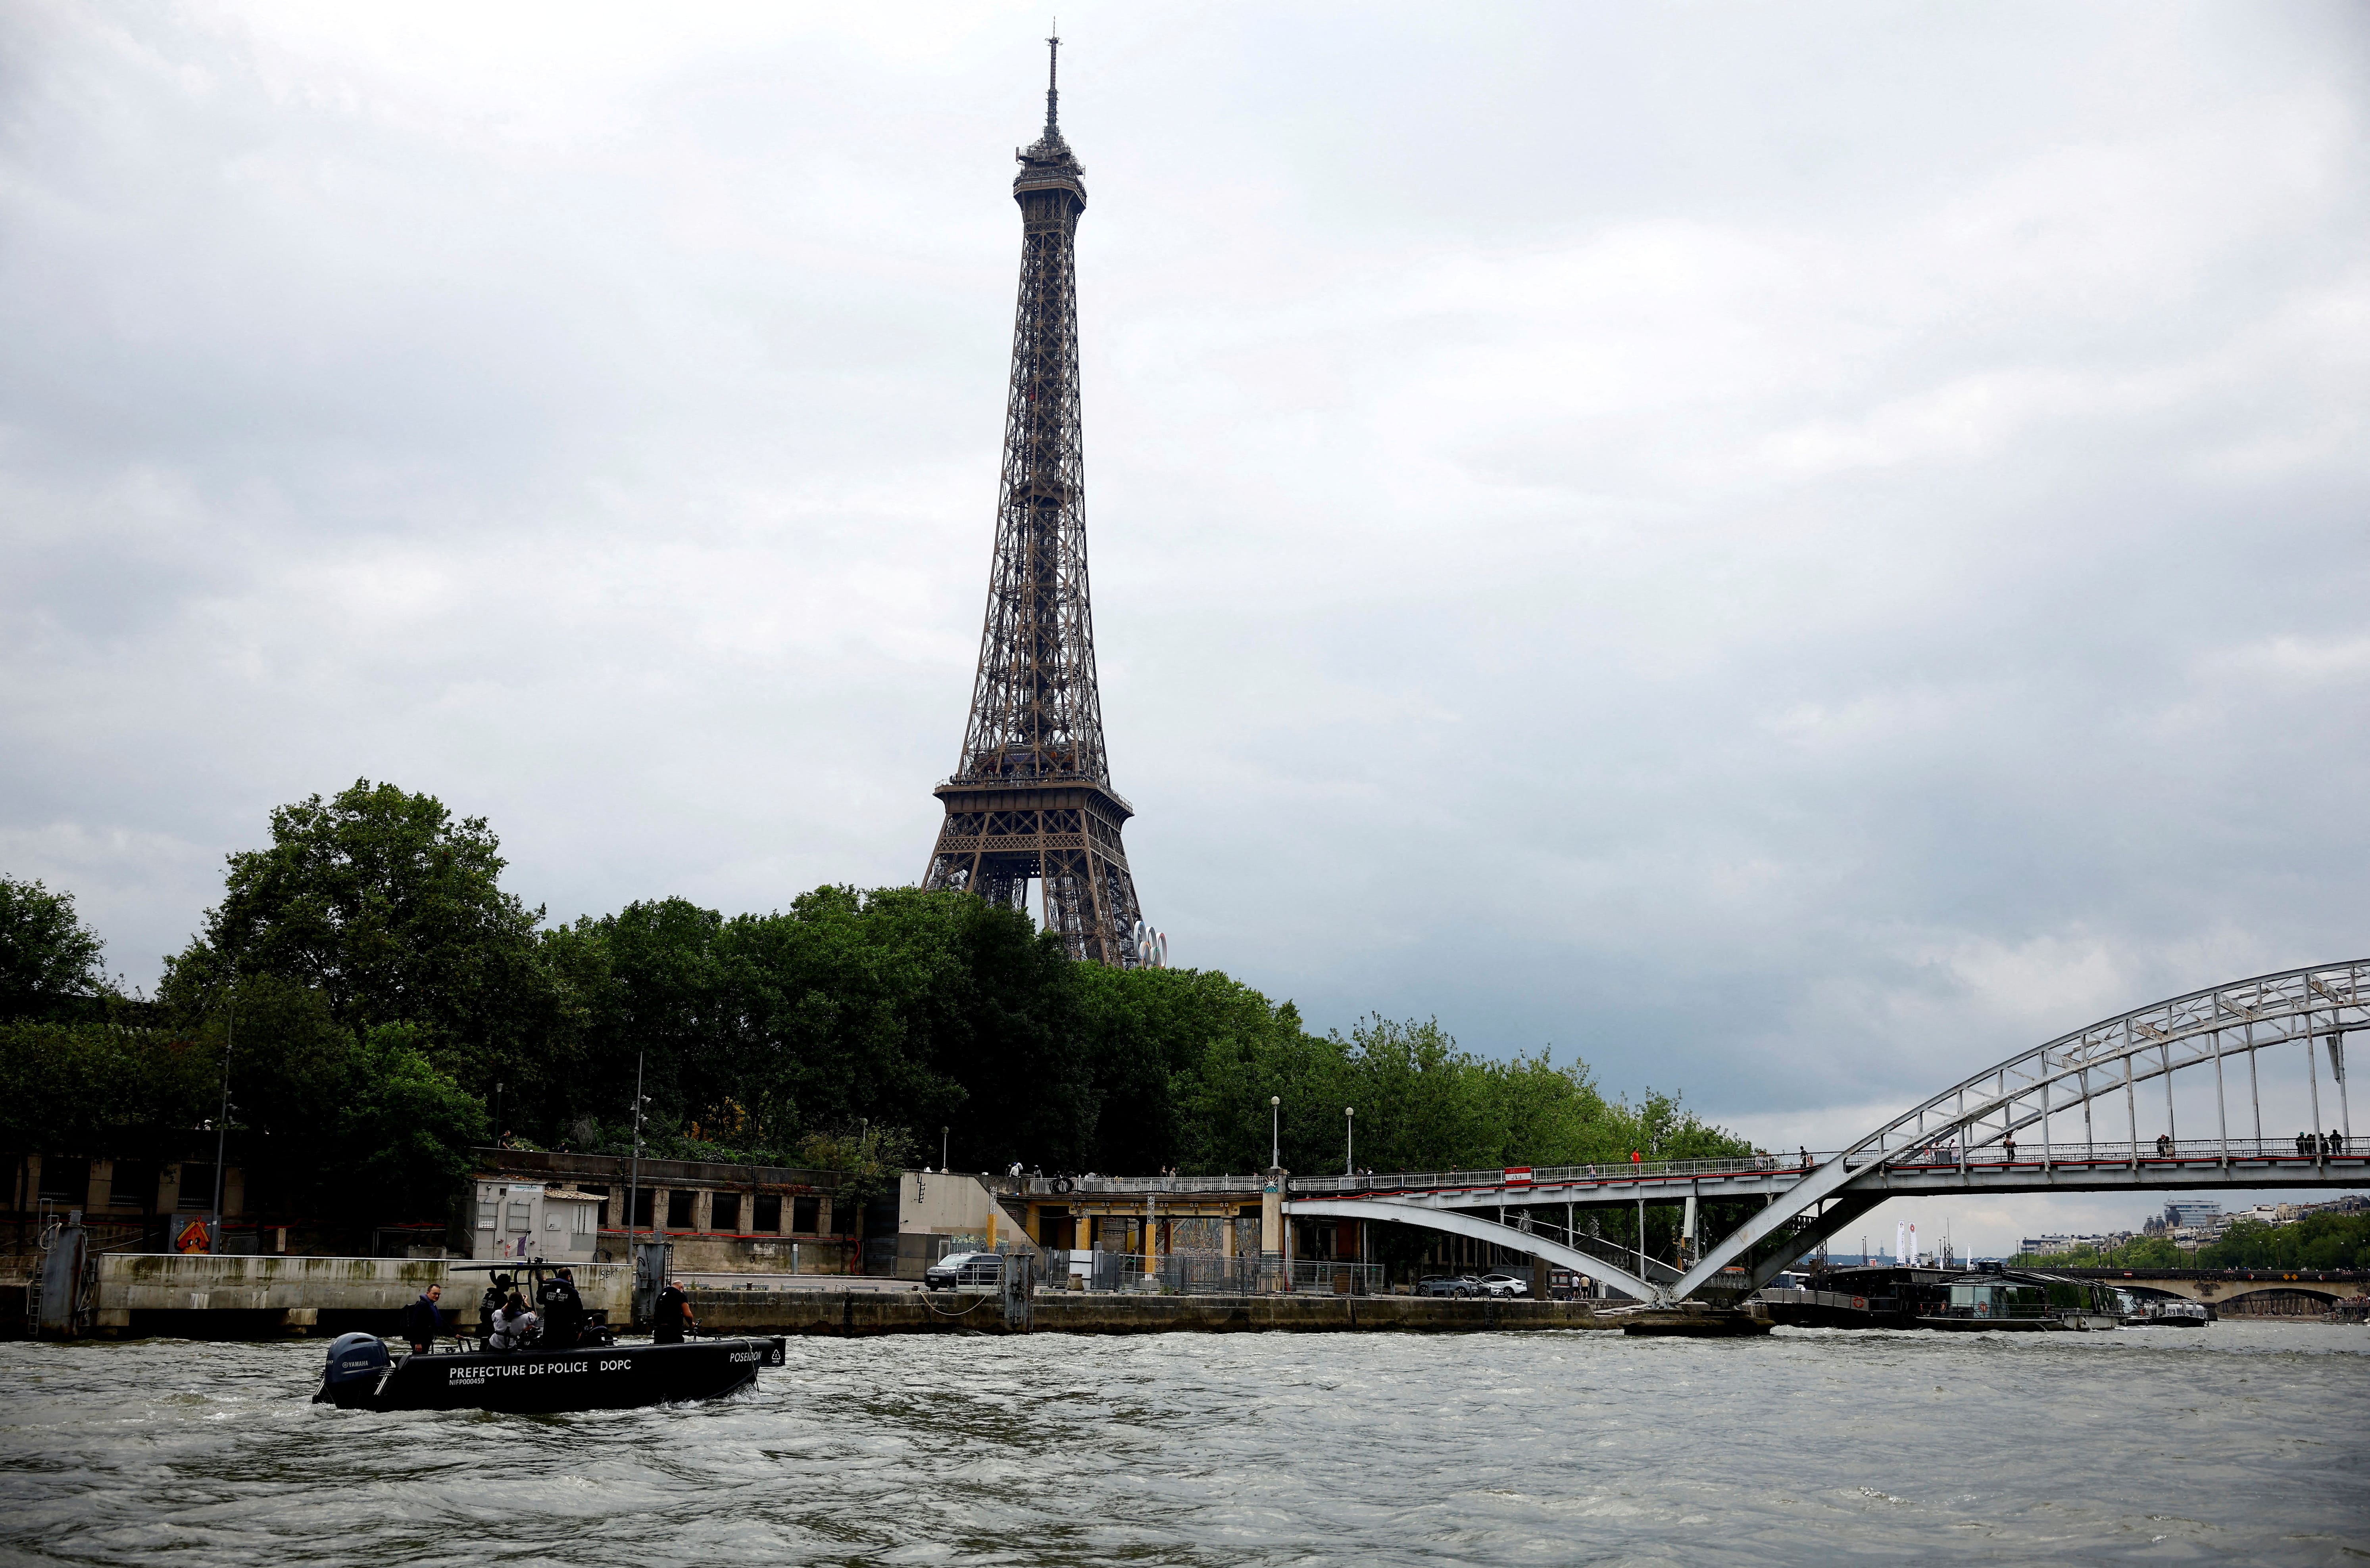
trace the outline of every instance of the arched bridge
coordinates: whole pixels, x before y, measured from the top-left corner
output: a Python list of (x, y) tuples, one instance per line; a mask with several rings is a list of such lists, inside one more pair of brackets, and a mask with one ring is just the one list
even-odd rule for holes
[[(1736, 1265), (1752, 1289), (1888, 1198), (1923, 1194), (2370, 1186), (2370, 1157), (2351, 1137), (2344, 1036), (2370, 1025), (2370, 959), (2287, 971), (2203, 990), (2105, 1019), (2008, 1059), (1936, 1094), (1841, 1150), (1743, 1159), (1321, 1178), (1291, 1177), (1285, 1207), (1293, 1216), (1392, 1220), (1486, 1240), (1586, 1272), (1640, 1299), (1684, 1299)], [(1699, 1204), (1744, 1199), (1761, 1207), (1680, 1270), (1581, 1231), (1581, 1209), (1685, 1203), (1691, 1222)], [(2265, 1067), (2327, 1135), (2265, 1139), (2261, 1106)], [(2192, 1125), (2206, 1094), (2191, 1092), (2192, 1127), (2179, 1126), (2174, 1077), (2201, 1091), (2210, 1082), (2211, 1126)]]

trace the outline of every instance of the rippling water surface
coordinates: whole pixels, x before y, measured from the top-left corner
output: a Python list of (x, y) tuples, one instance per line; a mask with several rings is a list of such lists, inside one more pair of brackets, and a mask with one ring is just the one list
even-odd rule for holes
[(677, 1565), (936, 1562), (1057, 1563), (1822, 1563), (1838, 1561), (2359, 1562), (2370, 1557), (2370, 1333), (2356, 1326), (2219, 1324), (2203, 1330), (2031, 1336), (1792, 1332), (1753, 1342), (1649, 1341), (1600, 1333), (799, 1340), (755, 1392), (710, 1404), (555, 1417), (343, 1413), (310, 1404), (322, 1344), (0, 1345), (0, 1559), (29, 1562), (201, 1564), (566, 1562)]

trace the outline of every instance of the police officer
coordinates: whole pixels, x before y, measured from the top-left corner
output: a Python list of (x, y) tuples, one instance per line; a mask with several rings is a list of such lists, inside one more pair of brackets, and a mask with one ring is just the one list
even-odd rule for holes
[(561, 1266), (552, 1277), (544, 1281), (538, 1292), (544, 1324), (542, 1344), (548, 1349), (573, 1349), (581, 1339), (585, 1311), (569, 1269)]
[(512, 1275), (498, 1272), (492, 1277), (481, 1299), (478, 1323), (478, 1332), (481, 1342), (493, 1333), (497, 1316), (502, 1310), (512, 1290), (513, 1282)]
[(669, 1278), (656, 1299), (652, 1338), (654, 1344), (678, 1344), (684, 1342), (687, 1331), (696, 1333), (698, 1327), (694, 1320), (687, 1296), (676, 1281)]

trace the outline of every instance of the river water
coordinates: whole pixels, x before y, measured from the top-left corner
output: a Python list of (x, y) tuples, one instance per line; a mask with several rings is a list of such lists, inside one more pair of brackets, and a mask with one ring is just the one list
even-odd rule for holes
[(0, 1562), (189, 1565), (554, 1562), (717, 1568), (738, 1563), (1822, 1563), (1868, 1562), (2362, 1563), (2370, 1554), (2370, 1334), (2362, 1327), (2228, 1323), (2084, 1335), (1980, 1335), (1789, 1331), (1754, 1341), (1635, 1340), (1604, 1333), (792, 1340), (788, 1368), (765, 1371), (759, 1391), (710, 1404), (553, 1417), (343, 1413), (309, 1404), (322, 1344), (0, 1345)]

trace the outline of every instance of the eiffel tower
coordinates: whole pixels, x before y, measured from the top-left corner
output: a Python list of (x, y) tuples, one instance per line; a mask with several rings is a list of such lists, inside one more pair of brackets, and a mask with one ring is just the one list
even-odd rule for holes
[(1140, 912), (1121, 835), (1133, 808), (1110, 785), (1097, 684), (1086, 547), (1074, 237), (1086, 200), (1082, 168), (1058, 129), (1058, 38), (1050, 39), (1045, 128), (1036, 143), (1019, 151), (1013, 194), (1021, 210), (1023, 240), (996, 529), (981, 652), (961, 760), (954, 775), (935, 788), (946, 813), (923, 884), (928, 888), (963, 888), (995, 902), (1024, 909), (1031, 879), (1041, 884), (1043, 929), (1061, 933), (1073, 958), (1133, 967), (1143, 960), (1137, 933)]

